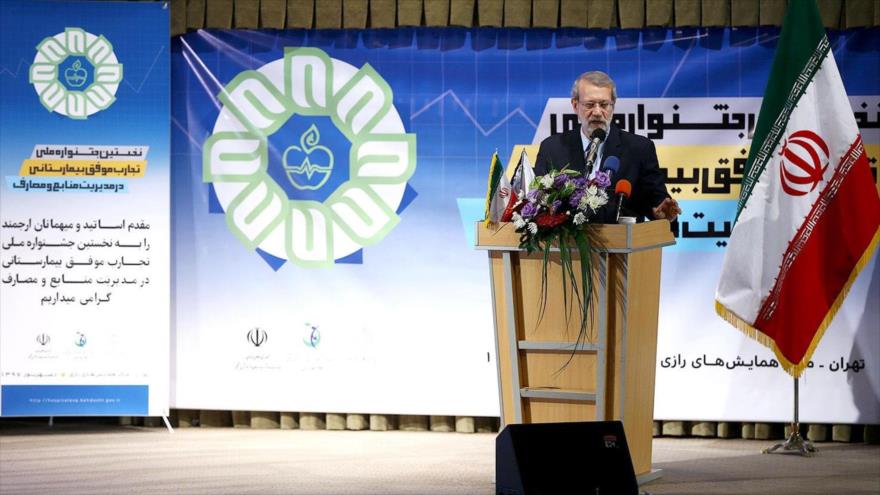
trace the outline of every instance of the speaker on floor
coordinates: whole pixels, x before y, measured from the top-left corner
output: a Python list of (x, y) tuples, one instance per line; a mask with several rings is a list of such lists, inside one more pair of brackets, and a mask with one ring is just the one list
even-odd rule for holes
[(496, 439), (496, 495), (548, 495), (571, 494), (600, 495), (638, 495), (638, 486), (622, 423), (618, 421), (600, 422), (547, 423), (535, 424), (508, 424)]

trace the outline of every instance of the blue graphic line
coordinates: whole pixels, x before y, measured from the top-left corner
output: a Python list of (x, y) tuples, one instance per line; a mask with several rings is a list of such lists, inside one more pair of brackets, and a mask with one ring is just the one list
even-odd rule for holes
[(411, 114), (411, 121), (441, 101), (447, 96), (451, 96), (454, 102), (460, 107), (467, 117), (481, 133), (485, 138), (516, 115), (520, 115), (525, 120), (536, 130), (537, 126), (519, 107), (507, 114), (504, 118), (487, 130), (486, 131), (472, 115), (467, 107), (462, 103), (453, 90), (447, 90), (420, 109)]
[[(703, 34), (698, 34), (698, 35), (691, 37), (692, 41), (690, 45), (687, 49), (673, 72), (668, 81), (666, 86), (661, 94), (661, 98), (666, 97), (669, 90), (692, 50), (697, 43), (698, 39), (706, 36)], [(686, 38), (680, 38), (683, 39), (688, 39)]]
[(29, 66), (29, 62), (21, 58), (18, 65), (14, 73), (5, 67), (0, 67), (0, 74), (6, 73), (15, 78), (19, 77), (17, 76), (21, 71), (22, 66)]
[(161, 46), (154, 59), (141, 81), (137, 86), (137, 87), (129, 82), (128, 78), (125, 78), (124, 81), (136, 94), (140, 94), (141, 90), (148, 79), (152, 71), (159, 59), (162, 53), (166, 49), (166, 45)]
[(225, 87), (210, 70), (204, 63), (192, 47), (181, 37), (180, 40), (187, 52), (182, 52), (187, 62), (192, 68), (194, 73), (198, 78), (208, 94), (214, 103), (215, 107), (219, 109), (220, 105), (215, 95), (215, 91), (211, 91), (204, 79), (201, 76), (195, 66), (189, 58), (191, 55), (200, 67), (201, 66), (206, 74), (216, 86), (219, 92), (227, 93)]
[(218, 50), (216, 51), (222, 53), (231, 60), (237, 62), (243, 67), (255, 69), (263, 65), (265, 62), (258, 58), (252, 55), (247, 51), (240, 50), (240, 49), (204, 30), (200, 30), (196, 33), (203, 38), (208, 43)]
[[(196, 66), (190, 58), (190, 57), (194, 57), (216, 84), (217, 84), (221, 91), (225, 92), (225, 88), (219, 82), (196, 54), (188, 55), (186, 51), (183, 51), (182, 54), (184, 59), (190, 67), (192, 72), (197, 78), (214, 105), (219, 111), (221, 106), (216, 96), (214, 91), (212, 91)], [(188, 50), (192, 51), (192, 50), (181, 37), (181, 42)]]

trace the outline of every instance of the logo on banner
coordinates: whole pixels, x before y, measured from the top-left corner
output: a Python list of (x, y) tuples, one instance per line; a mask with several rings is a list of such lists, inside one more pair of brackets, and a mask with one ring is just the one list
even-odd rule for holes
[(283, 158), (283, 164), (290, 182), (294, 187), (300, 190), (318, 190), (327, 182), (333, 170), (334, 157), (332, 152), (326, 147), (319, 144), (320, 134), (316, 126), (312, 125), (300, 138), (300, 146), (292, 145), (285, 152)]
[(74, 340), (74, 344), (78, 347), (82, 348), (86, 346), (87, 340), (85, 334), (84, 334), (80, 332), (76, 332), (76, 339)]
[(80, 28), (71, 27), (62, 32), (42, 40), (36, 47), (37, 53), (29, 69), (29, 81), (33, 86), (43, 106), (48, 110), (75, 119), (84, 119), (112, 105), (122, 77), (123, 65), (118, 62), (111, 43), (103, 36), (96, 36)]
[(41, 346), (45, 346), (47, 345), (51, 342), (51, 338), (48, 334), (44, 333), (40, 333), (36, 338), (37, 344), (38, 342)]
[(387, 82), (367, 63), (358, 69), (315, 48), (286, 48), (282, 58), (239, 74), (217, 95), (223, 106), (203, 151), (203, 180), (210, 183), (217, 199), (212, 198), (212, 210), (225, 213), (228, 228), (247, 248), (256, 250), (276, 271), (286, 260), (303, 267), (328, 267), (338, 263), (360, 263), (363, 247), (379, 243), (400, 221), (399, 215), (416, 195), (407, 182), (416, 168), (416, 135), (407, 132), (393, 102), (393, 94)]
[(321, 339), (321, 334), (318, 326), (310, 323), (305, 323), (305, 333), (306, 335), (303, 339), (304, 344), (309, 347), (317, 349)]
[(266, 343), (268, 339), (268, 335), (266, 331), (259, 328), (260, 327), (256, 327), (248, 331), (247, 335), (247, 339), (253, 346), (258, 347)]

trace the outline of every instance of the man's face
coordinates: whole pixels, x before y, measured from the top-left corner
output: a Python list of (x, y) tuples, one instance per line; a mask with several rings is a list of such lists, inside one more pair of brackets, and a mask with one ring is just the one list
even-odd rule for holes
[(580, 120), (583, 133), (589, 137), (595, 129), (600, 128), (608, 132), (614, 109), (614, 103), (612, 97), (612, 91), (610, 87), (602, 87), (596, 86), (582, 80), (578, 86), (579, 99), (572, 99), (572, 105)]

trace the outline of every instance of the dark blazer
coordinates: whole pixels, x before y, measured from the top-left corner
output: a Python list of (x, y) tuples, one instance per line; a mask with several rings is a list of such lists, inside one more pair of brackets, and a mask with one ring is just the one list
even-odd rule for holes
[[(611, 177), (612, 185), (608, 191), (612, 197), (617, 180), (626, 179), (632, 184), (632, 194), (629, 200), (625, 201), (623, 208), (638, 216), (653, 219), (652, 209), (661, 203), (663, 199), (669, 196), (666, 189), (664, 175), (659, 167), (655, 146), (649, 139), (621, 130), (612, 124), (603, 149), (602, 167), (609, 157), (616, 156), (619, 160), (620, 166), (618, 172)], [(543, 175), (553, 169), (570, 168), (582, 173), (586, 170), (580, 126), (577, 129), (550, 136), (541, 142), (534, 170), (536, 176)], [(594, 220), (603, 223), (614, 223), (616, 199), (612, 199)]]

